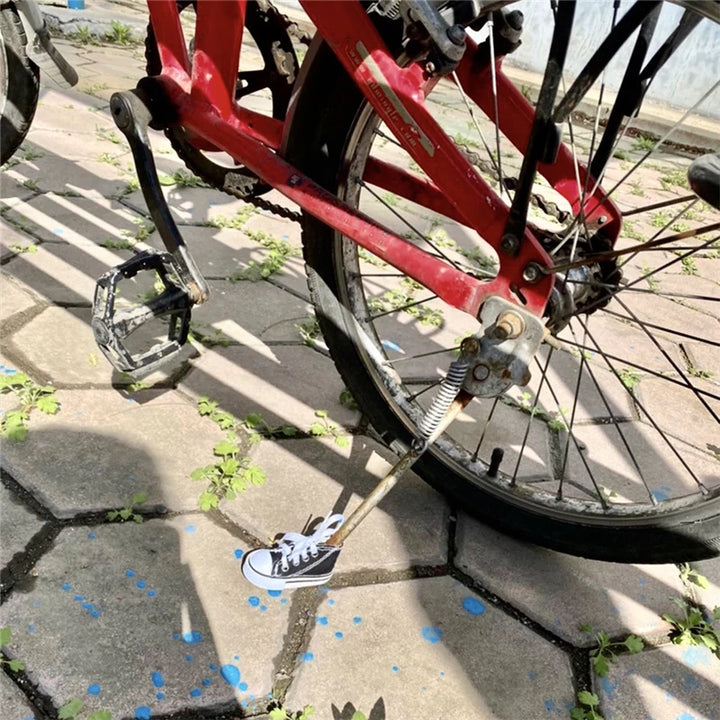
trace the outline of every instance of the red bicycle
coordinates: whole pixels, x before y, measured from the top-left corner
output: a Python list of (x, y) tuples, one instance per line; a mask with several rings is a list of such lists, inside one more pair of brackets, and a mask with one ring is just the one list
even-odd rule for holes
[[(509, 2), (401, 0), (301, 2), (317, 31), (301, 66), (297, 54), (298, 29), (265, 0), (149, 0), (148, 74), (133, 92), (115, 94), (110, 109), (131, 144), (145, 197), (169, 252), (139, 255), (99, 281), (93, 326), (99, 343), (118, 368), (144, 371), (177, 349), (186, 338), (191, 305), (207, 298), (206, 287), (165, 205), (149, 146), (147, 126), (164, 129), (188, 167), (216, 188), (256, 203), (273, 187), (302, 208), (303, 243), (310, 288), (324, 339), (346, 384), (382, 438), (399, 453), (438, 426), (437, 399), (448, 389), (442, 378), (449, 365), (463, 370), (452, 382), (473, 401), (417, 462), (420, 474), (464, 509), (515, 536), (570, 553), (610, 560), (657, 562), (703, 558), (720, 553), (720, 346), (717, 214), (720, 203), (715, 155), (696, 157), (689, 172), (695, 195), (664, 137), (653, 140), (637, 132), (635, 118), (651, 85), (658, 85), (675, 60), (687, 75), (687, 49), (708, 49), (707, 62), (717, 62), (720, 3), (637, 2), (625, 12), (609, 2), (600, 40), (578, 58), (570, 34), (581, 10), (571, 1), (549, 3), (546, 20), (537, 17), (538, 3), (527, 18)], [(158, 271), (166, 290), (147, 306), (114, 311), (117, 282), (142, 270)], [(168, 341), (143, 354), (131, 354), (124, 341), (132, 330), (159, 313), (171, 317)], [(505, 69), (525, 38), (547, 39), (545, 68), (534, 85), (518, 69)], [(612, 100), (603, 80), (620, 53), (622, 72)], [(704, 101), (712, 107), (715, 77), (678, 126)], [(655, 151), (664, 165), (646, 163)]]

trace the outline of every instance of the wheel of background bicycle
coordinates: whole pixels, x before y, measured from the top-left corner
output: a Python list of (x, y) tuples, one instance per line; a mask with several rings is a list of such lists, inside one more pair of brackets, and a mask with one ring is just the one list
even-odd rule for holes
[(39, 91), (39, 69), (36, 64), (28, 59), (25, 49), (26, 37), (22, 22), (13, 2), (1, 2), (0, 7), (0, 101), (0, 166), (8, 161), (26, 137), (36, 110)]
[[(245, 28), (260, 52), (264, 66), (262, 70), (239, 71), (236, 99), (240, 100), (244, 96), (268, 90), (272, 104), (272, 116), (280, 121), (284, 119), (299, 66), (292, 42), (288, 33), (289, 22), (266, 0), (252, 0), (247, 3)], [(268, 191), (270, 187), (260, 181), (256, 175), (223, 153), (206, 153), (194, 147), (181, 126), (172, 126), (165, 131), (174, 149), (189, 169), (210, 185), (239, 197), (253, 197)], [(151, 76), (159, 73), (161, 68), (157, 47), (151, 24), (146, 39), (146, 53), (147, 73)], [(181, 12), (195, 6), (194, 0), (177, 0)]]
[[(683, 233), (682, 221), (698, 234), (673, 240), (665, 249), (621, 256), (622, 277), (589, 260), (574, 288), (589, 286), (591, 300), (573, 296), (575, 311), (561, 321), (563, 298), (553, 306), (555, 332), (562, 349), (542, 346), (528, 388), (513, 388), (497, 399), (476, 400), (414, 467), (422, 477), (464, 511), (513, 536), (557, 550), (596, 559), (629, 562), (665, 562), (706, 558), (720, 554), (720, 452), (718, 370), (720, 338), (717, 234), (713, 209), (692, 198), (657, 210), (655, 198), (640, 198), (652, 175), (658, 196), (674, 202), (687, 194), (685, 176), (671, 166), (657, 168), (641, 162), (629, 193), (613, 191), (626, 216), (619, 248), (638, 247), (633, 234)], [(478, 331), (478, 323), (444, 304), (308, 214), (303, 219), (303, 239), (310, 289), (323, 336), (345, 384), (382, 438), (399, 453), (405, 448), (464, 334)], [(417, 169), (382, 125), (326, 45), (314, 45), (304, 63), (285, 156), (319, 183), (424, 248), (477, 275), (493, 276), (493, 252), (473, 231), (373, 187), (361, 178), (370, 152)], [(454, 129), (448, 82), (435, 89), (427, 106)], [(627, 131), (614, 152), (614, 164), (631, 163), (644, 139)], [(573, 222), (571, 217), (545, 217), (541, 208), (563, 205), (557, 196), (532, 204), (532, 225)], [(495, 478), (486, 473), (493, 448), (504, 450), (504, 459)], [(618, 176), (612, 167), (605, 176), (611, 186)], [(459, 124), (466, 136), (473, 123)], [(355, 320), (338, 311), (341, 304)], [(577, 122), (573, 144), (579, 143)], [(586, 146), (598, 147), (594, 136)]]

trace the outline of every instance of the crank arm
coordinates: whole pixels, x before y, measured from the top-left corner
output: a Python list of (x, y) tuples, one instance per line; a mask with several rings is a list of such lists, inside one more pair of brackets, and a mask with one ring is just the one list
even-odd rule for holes
[(151, 111), (152, 100), (140, 90), (115, 93), (111, 96), (110, 107), (113, 118), (118, 128), (125, 134), (131, 149), (143, 195), (152, 218), (168, 251), (173, 257), (183, 283), (187, 288), (193, 304), (199, 304), (206, 301), (209, 295), (209, 288), (198, 268), (173, 219), (162, 191), (150, 145), (147, 129), (154, 120), (158, 120)]

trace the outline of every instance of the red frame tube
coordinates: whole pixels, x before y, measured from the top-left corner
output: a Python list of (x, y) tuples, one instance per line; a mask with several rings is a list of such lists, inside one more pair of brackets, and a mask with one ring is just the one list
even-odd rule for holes
[[(500, 273), (490, 282), (470, 277), (416, 247), (340, 201), (283, 160), (277, 153), (283, 130), (282, 123), (238, 106), (234, 98), (247, 0), (199, 0), (192, 71), (182, 35), (175, 0), (147, 0), (163, 67), (159, 78), (184, 127), (202, 148), (221, 148), (303, 208), (424, 285), (448, 303), (477, 317), (484, 297), (497, 294), (541, 316), (554, 283), (551, 274), (532, 285), (523, 279), (523, 269), (530, 263), (552, 266), (552, 261), (530, 230), (526, 231), (516, 258), (500, 253)], [(364, 179), (473, 227), (490, 244), (499, 250), (508, 209), (423, 106), (430, 85), (417, 64), (399, 68), (358, 1), (301, 0), (303, 7), (373, 107), (406, 150), (429, 176), (429, 180), (371, 158)], [(522, 151), (527, 144), (534, 110), (502, 73), (498, 73), (501, 131)], [(489, 78), (472, 68), (474, 44), (470, 42), (457, 73), (465, 92), (492, 118), (492, 101)], [(577, 211), (579, 203), (574, 165), (569, 151), (562, 146), (557, 163), (540, 167), (540, 171)], [(619, 214), (599, 190), (587, 198), (602, 201), (601, 212), (619, 223)]]

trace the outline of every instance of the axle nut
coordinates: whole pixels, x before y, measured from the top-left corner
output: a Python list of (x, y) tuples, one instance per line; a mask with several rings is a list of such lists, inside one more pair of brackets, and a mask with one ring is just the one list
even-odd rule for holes
[(496, 321), (493, 333), (495, 338), (502, 340), (515, 339), (521, 336), (525, 328), (525, 323), (523, 318), (517, 312), (507, 311), (500, 314)]
[(490, 374), (490, 370), (488, 366), (480, 363), (473, 368), (472, 374), (474, 379), (481, 382), (487, 379)]

